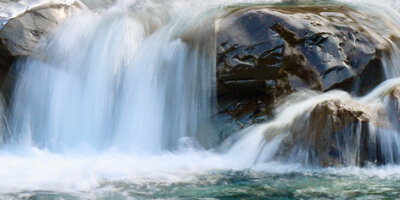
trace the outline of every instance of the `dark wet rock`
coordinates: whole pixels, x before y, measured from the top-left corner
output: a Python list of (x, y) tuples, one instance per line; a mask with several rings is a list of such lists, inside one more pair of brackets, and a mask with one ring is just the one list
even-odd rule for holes
[(237, 9), (222, 18), (218, 23), (217, 38), (217, 89), (220, 111), (231, 116), (233, 121), (245, 126), (267, 118), (275, 104), (288, 94), (301, 89), (310, 89), (324, 91), (335, 89), (340, 89), (360, 95), (367, 93), (378, 84), (384, 80), (384, 72), (381, 57), (390, 46), (388, 42), (391, 37), (388, 33), (378, 32), (385, 27), (387, 31), (391, 24), (383, 19), (375, 28), (377, 22), (370, 22), (368, 15), (343, 6), (326, 5), (328, 6), (268, 7), (254, 7)]
[(7, 74), (10, 67), (15, 60), (17, 58), (11, 54), (6, 46), (0, 41), (0, 84), (2, 84)]

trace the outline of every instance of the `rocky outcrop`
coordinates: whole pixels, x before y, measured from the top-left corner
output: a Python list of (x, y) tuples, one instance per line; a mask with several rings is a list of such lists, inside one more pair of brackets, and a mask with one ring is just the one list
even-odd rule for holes
[(381, 162), (377, 156), (377, 143), (372, 141), (376, 141), (375, 134), (370, 133), (370, 125), (375, 123), (373, 119), (377, 117), (372, 114), (367, 112), (363, 106), (351, 101), (327, 100), (316, 105), (308, 114), (297, 119), (290, 130), (291, 134), (285, 138), (281, 145), (277, 158), (287, 161), (295, 161), (310, 165), (329, 166), (364, 165), (368, 162), (379, 163)]
[[(320, 166), (324, 167), (333, 166), (356, 166), (394, 164), (400, 163), (400, 137), (398, 133), (400, 129), (400, 86), (396, 86), (391, 89), (389, 85), (388, 90), (381, 90), (381, 95), (372, 101), (368, 100), (356, 101), (342, 98), (323, 101), (317, 104), (309, 111), (303, 115), (296, 118), (289, 126), (285, 126), (285, 132), (290, 133), (283, 140), (277, 152), (276, 159), (285, 162), (298, 162), (308, 165)], [(271, 136), (267, 131), (264, 136), (267, 141), (271, 141)], [(380, 98), (383, 104), (377, 103)]]
[[(22, 2), (6, 1), (0, 2), (0, 87), (7, 103), (10, 99), (16, 77), (14, 72), (10, 73), (10, 66), (18, 59), (16, 58), (22, 59), (30, 54), (41, 37), (52, 30), (63, 20), (68, 16), (82, 7), (82, 5), (72, 1), (68, 2), (68, 0), (62, 0), (58, 1), (55, 1), (49, 4), (27, 5), (19, 4)], [(1, 6), (4, 6), (9, 9), (1, 9)]]
[(19, 15), (8, 20), (7, 22), (0, 31), (0, 37), (3, 43), (14, 56), (28, 56), (38, 41), (41, 36), (46, 33), (53, 29), (63, 20), (75, 10), (79, 7), (77, 4), (68, 5), (64, 4), (48, 4), (46, 5), (42, 5), (31, 9)]
[(394, 38), (389, 33), (395, 26), (381, 18), (376, 22), (369, 21), (368, 14), (361, 13), (345, 6), (318, 6), (308, 7), (302, 6), (300, 7), (256, 7), (237, 9), (222, 18), (218, 24), (217, 37), (217, 82), (218, 100), (221, 113), (230, 116), (234, 123), (242, 127), (267, 118), (275, 104), (283, 97), (299, 89), (310, 89), (324, 91), (335, 89), (340, 89), (357, 94), (364, 94), (384, 80), (384, 73), (381, 57), (390, 48), (389, 41)]

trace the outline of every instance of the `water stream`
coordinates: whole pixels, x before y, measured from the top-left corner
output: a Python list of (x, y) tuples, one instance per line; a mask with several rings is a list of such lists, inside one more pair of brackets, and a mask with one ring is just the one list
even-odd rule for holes
[[(221, 1), (146, 0), (142, 1), (119, 1), (109, 8), (96, 12), (85, 10), (79, 11), (58, 26), (56, 30), (40, 41), (31, 57), (16, 64), (19, 76), (12, 99), (11, 108), (1, 126), (4, 137), (0, 138), (0, 198), (86, 199), (171, 198), (251, 198), (264, 197), (297, 198), (393, 198), (399, 195), (400, 169), (398, 163), (400, 156), (400, 130), (387, 95), (391, 90), (400, 84), (399, 50), (395, 47), (384, 63), (388, 80), (363, 97), (355, 97), (343, 91), (332, 91), (325, 93), (302, 91), (291, 96), (276, 111), (276, 118), (268, 122), (250, 127), (221, 142), (211, 117), (215, 112), (215, 20), (231, 7), (255, 4), (270, 4), (281, 1), (247, 1), (243, 0)], [(316, 167), (307, 161), (312, 155), (298, 151), (285, 159), (277, 159), (280, 143), (290, 135), (297, 120), (307, 117), (316, 104), (329, 100), (337, 100), (343, 104), (356, 105), (372, 116), (379, 110), (385, 110), (386, 118), (373, 118), (377, 121), (383, 120), (390, 125), (383, 128), (370, 126), (379, 137), (386, 166), (379, 166), (328, 168)], [(379, 2), (380, 10), (374, 11), (393, 20), (393, 24), (400, 27), (399, 6), (397, 1), (387, 1)], [(358, 9), (370, 9), (374, 1), (338, 1), (334, 3), (346, 3)], [(356, 159), (354, 155), (349, 153), (347, 160)]]

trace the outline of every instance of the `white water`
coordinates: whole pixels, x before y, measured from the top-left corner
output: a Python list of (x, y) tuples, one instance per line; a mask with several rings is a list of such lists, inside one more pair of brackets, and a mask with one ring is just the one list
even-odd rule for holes
[[(190, 181), (197, 175), (214, 170), (239, 170), (248, 168), (277, 173), (307, 170), (299, 164), (284, 164), (273, 161), (282, 138), (291, 134), (289, 130), (294, 120), (310, 111), (317, 103), (331, 99), (355, 103), (369, 111), (386, 106), (384, 95), (392, 88), (400, 84), (400, 79), (394, 79), (384, 83), (365, 98), (353, 98), (345, 92), (334, 91), (323, 94), (312, 92), (304, 92), (294, 96), (277, 109), (278, 116), (273, 121), (246, 129), (229, 139), (218, 150), (203, 150), (215, 146), (217, 136), (209, 119), (213, 112), (214, 60), (213, 31), (203, 28), (210, 26), (216, 11), (234, 3), (251, 3), (247, 1), (201, 2), (175, 1), (140, 1), (129, 3), (121, 1), (114, 7), (100, 13), (83, 12), (70, 18), (38, 46), (35, 54), (20, 66), (22, 76), (18, 83), (8, 125), (14, 135), (0, 152), (0, 190), (4, 192), (27, 190), (56, 190), (71, 191), (92, 189), (107, 181), (125, 180), (137, 183), (149, 181)], [(387, 170), (373, 169), (367, 172), (354, 168), (352, 172), (383, 174), (387, 175), (400, 174), (398, 166)], [(337, 173), (342, 173), (342, 169), (330, 169)], [(265, 137), (271, 138), (267, 143)], [(393, 65), (394, 61), (385, 64)]]
[[(197, 44), (191, 47), (176, 36), (186, 32), (179, 25), (169, 24), (166, 20), (172, 17), (169, 10), (162, 12), (164, 4), (144, 5), (149, 7), (140, 9), (159, 10), (158, 15), (143, 16), (139, 13), (131, 14), (130, 9), (139, 9), (135, 7), (124, 9), (112, 9), (100, 16), (92, 13), (84, 13), (69, 20), (60, 27), (43, 45), (38, 47), (36, 57), (28, 60), (21, 69), (23, 76), (17, 86), (11, 119), (12, 133), (19, 133), (13, 138), (16, 142), (48, 149), (53, 152), (61, 152), (72, 151), (76, 153), (99, 151), (116, 147), (124, 152), (130, 151), (157, 153), (176, 145), (178, 139), (185, 136), (195, 137), (200, 130), (207, 131), (207, 120), (210, 114), (210, 104), (212, 96), (213, 71), (212, 52), (204, 53), (214, 48)], [(197, 138), (201, 141), (213, 141), (210, 139)], [(197, 137), (208, 137), (206, 133)]]

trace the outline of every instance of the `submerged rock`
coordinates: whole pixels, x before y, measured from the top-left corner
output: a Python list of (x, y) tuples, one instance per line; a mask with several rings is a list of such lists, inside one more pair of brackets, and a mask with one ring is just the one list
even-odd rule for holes
[(299, 89), (310, 89), (324, 91), (335, 89), (340, 89), (357, 94), (364, 94), (384, 80), (384, 72), (381, 57), (390, 47), (391, 34), (386, 31), (393, 29), (394, 25), (382, 18), (375, 22), (371, 22), (368, 15), (344, 6), (328, 6), (270, 7), (253, 7), (234, 10), (219, 21), (217, 33), (217, 84), (218, 100), (221, 113), (225, 113), (231, 117), (233, 121), (243, 127), (267, 118), (275, 104), (283, 97)]

